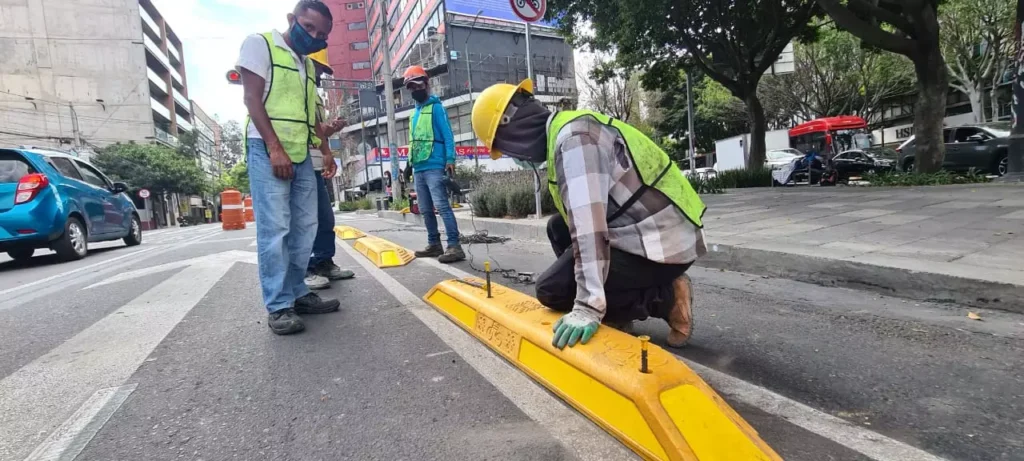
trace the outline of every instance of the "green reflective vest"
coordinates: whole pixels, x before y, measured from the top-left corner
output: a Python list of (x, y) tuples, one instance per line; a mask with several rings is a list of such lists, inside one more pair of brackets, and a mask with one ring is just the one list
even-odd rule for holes
[(428, 160), (432, 153), (435, 140), (432, 119), (432, 114), (435, 103), (431, 103), (422, 107), (415, 126), (410, 130), (409, 153), (409, 161), (414, 165), (424, 161)]
[(660, 147), (640, 131), (630, 125), (605, 115), (589, 111), (566, 111), (556, 113), (548, 130), (547, 149), (547, 166), (549, 189), (557, 209), (565, 219), (566, 214), (556, 179), (556, 144), (559, 131), (568, 123), (582, 116), (591, 116), (618, 130), (625, 142), (632, 163), (641, 180), (644, 185), (631, 197), (621, 205), (617, 213), (609, 217), (608, 221), (612, 221), (632, 206), (641, 195), (654, 189), (668, 197), (677, 208), (698, 228), (702, 228), (702, 216), (707, 208), (679, 168)]
[[(273, 129), (289, 158), (295, 163), (302, 163), (307, 158), (309, 146), (319, 146), (320, 141), (315, 132), (318, 96), (316, 91), (314, 67), (312, 61), (307, 57), (303, 57), (306, 68), (306, 81), (301, 80), (291, 51), (274, 44), (273, 32), (261, 34), (267, 44), (272, 63), (268, 94), (264, 97), (264, 104)], [(247, 116), (246, 127), (250, 123)]]

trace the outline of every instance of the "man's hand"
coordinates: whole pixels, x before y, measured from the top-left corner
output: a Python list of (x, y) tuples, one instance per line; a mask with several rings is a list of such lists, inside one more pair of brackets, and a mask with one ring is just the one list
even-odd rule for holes
[(283, 180), (290, 180), (293, 176), (293, 166), (291, 160), (280, 143), (271, 143), (273, 144), (268, 144), (269, 156), (274, 176)]
[(450, 177), (454, 177), (455, 175), (455, 164), (446, 164), (445, 170), (447, 171)]
[(347, 124), (344, 119), (339, 118), (334, 120), (327, 125), (327, 136), (333, 135), (342, 130)]
[(322, 172), (322, 176), (326, 179), (330, 179), (334, 177), (337, 171), (337, 166), (334, 161), (333, 154), (329, 151), (324, 153), (323, 157), (324, 167)]
[(554, 333), (552, 345), (559, 349), (563, 349), (567, 345), (571, 347), (575, 346), (578, 342), (585, 345), (594, 335), (598, 329), (600, 324), (600, 319), (593, 313), (582, 309), (576, 308), (571, 312), (560, 318), (553, 327)]

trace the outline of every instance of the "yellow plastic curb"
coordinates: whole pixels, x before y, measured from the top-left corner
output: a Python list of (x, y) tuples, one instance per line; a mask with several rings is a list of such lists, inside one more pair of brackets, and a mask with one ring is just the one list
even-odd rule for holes
[(641, 372), (641, 340), (604, 325), (588, 343), (559, 351), (551, 345), (552, 329), (560, 314), (543, 307), (536, 299), (498, 284), (492, 284), (490, 299), (483, 280), (471, 278), (440, 282), (423, 298), (452, 320), (607, 431), (646, 460), (692, 461), (697, 460), (735, 461), (782, 460), (735, 411), (695, 373), (671, 354), (656, 345), (648, 345), (648, 373)]
[(413, 252), (381, 238), (373, 236), (365, 236), (355, 241), (353, 247), (368, 258), (378, 267), (382, 268), (400, 266), (405, 265), (415, 259)]
[(350, 226), (339, 225), (334, 227), (334, 231), (338, 238), (345, 240), (358, 239), (366, 236), (367, 235), (360, 230)]

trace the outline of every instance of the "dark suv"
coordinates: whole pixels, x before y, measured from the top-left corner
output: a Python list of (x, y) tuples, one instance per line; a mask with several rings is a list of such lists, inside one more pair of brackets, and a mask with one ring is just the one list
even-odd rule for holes
[[(1010, 131), (1010, 124), (1002, 122), (946, 128), (942, 131), (945, 144), (945, 156), (942, 169), (953, 171), (966, 171), (972, 168), (978, 171), (1003, 176), (1007, 170), (1007, 155)], [(912, 139), (899, 151), (899, 163), (903, 171), (913, 171), (916, 142)]]

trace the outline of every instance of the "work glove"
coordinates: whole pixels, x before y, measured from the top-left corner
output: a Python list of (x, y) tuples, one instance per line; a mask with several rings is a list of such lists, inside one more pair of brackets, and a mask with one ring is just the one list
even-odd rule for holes
[(552, 345), (559, 349), (563, 349), (567, 345), (570, 347), (576, 346), (577, 342), (585, 344), (594, 336), (600, 325), (600, 319), (597, 314), (589, 310), (577, 308), (565, 315), (558, 320), (554, 326), (554, 333)]

